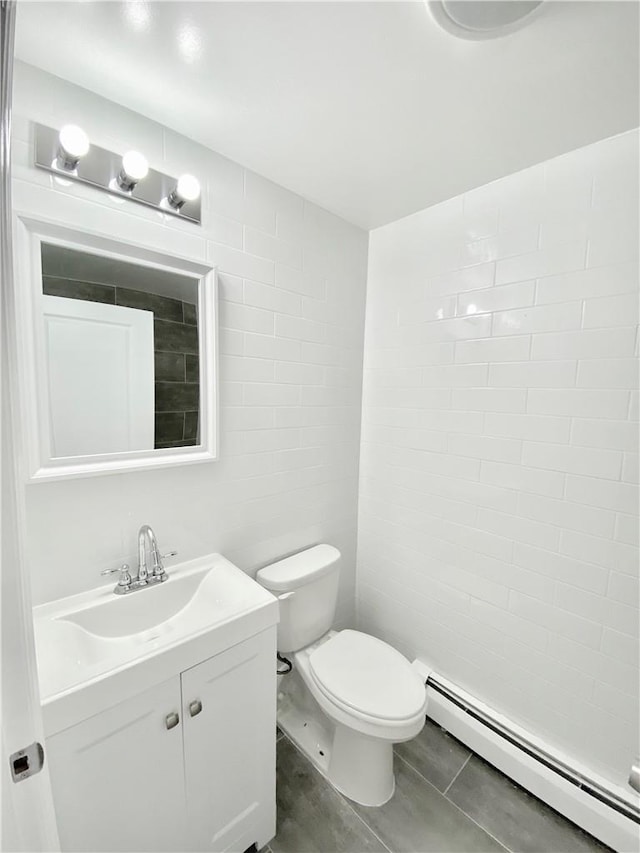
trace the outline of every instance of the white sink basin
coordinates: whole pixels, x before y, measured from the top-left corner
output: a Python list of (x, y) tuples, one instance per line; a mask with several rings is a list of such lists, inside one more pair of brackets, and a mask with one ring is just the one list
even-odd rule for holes
[(34, 622), (41, 697), (44, 706), (61, 695), (76, 691), (117, 672), (137, 667), (134, 678), (128, 680), (139, 688), (142, 675), (140, 664), (148, 660), (148, 677), (158, 682), (166, 668), (162, 656), (178, 655), (182, 669), (190, 666), (192, 657), (212, 656), (220, 644), (238, 642), (277, 620), (277, 602), (269, 593), (243, 572), (218, 553), (170, 568), (167, 582), (123, 595), (115, 595), (113, 584), (34, 608)]
[[(239, 601), (234, 573), (230, 574), (225, 566), (199, 568), (190, 572), (172, 573), (166, 582), (123, 595), (112, 595), (58, 619), (76, 625), (94, 636), (109, 639), (128, 637), (139, 642), (143, 634), (145, 642), (152, 638), (148, 634), (159, 636), (168, 631), (175, 631), (180, 624), (185, 630), (204, 620), (209, 623), (226, 607)], [(239, 586), (244, 591), (244, 583)]]

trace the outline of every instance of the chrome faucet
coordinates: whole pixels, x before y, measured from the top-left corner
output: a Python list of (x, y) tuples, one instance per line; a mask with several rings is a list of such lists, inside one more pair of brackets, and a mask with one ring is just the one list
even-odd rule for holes
[(160, 554), (154, 532), (150, 525), (145, 524), (140, 527), (138, 534), (138, 569), (136, 577), (131, 576), (128, 565), (124, 564), (120, 569), (106, 569), (101, 572), (102, 576), (120, 571), (120, 577), (118, 583), (114, 589), (114, 593), (121, 595), (157, 584), (167, 580), (168, 576), (163, 564), (163, 559), (177, 555), (177, 551), (172, 551), (165, 554)]
[[(148, 532), (152, 530), (150, 526), (145, 524), (140, 527), (138, 534), (138, 580), (146, 583), (148, 577), (147, 558), (147, 546)], [(155, 541), (155, 534), (154, 536), (154, 543)]]
[[(160, 555), (155, 534), (150, 525), (146, 524), (141, 526), (138, 535), (138, 578), (140, 581), (153, 582), (161, 582), (168, 579), (162, 562), (165, 557), (175, 556), (178, 552), (170, 552), (164, 555)], [(152, 560), (152, 567), (148, 566), (148, 555)]]

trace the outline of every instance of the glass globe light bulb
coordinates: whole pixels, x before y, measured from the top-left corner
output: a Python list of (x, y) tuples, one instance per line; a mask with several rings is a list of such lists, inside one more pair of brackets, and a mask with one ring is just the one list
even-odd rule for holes
[(187, 202), (196, 201), (200, 196), (200, 186), (199, 182), (194, 176), (187, 174), (183, 174), (178, 180), (175, 188), (173, 189), (168, 198), (169, 203), (174, 209), (179, 210)]
[(59, 167), (67, 171), (71, 171), (75, 170), (80, 159), (88, 153), (90, 145), (88, 136), (78, 125), (66, 125), (60, 130), (57, 162)]
[(200, 185), (197, 179), (193, 175), (185, 174), (178, 179), (177, 188), (178, 195), (185, 201), (194, 201), (198, 199), (200, 195)]
[(117, 182), (120, 189), (128, 192), (132, 191), (136, 184), (147, 176), (149, 169), (148, 163), (145, 157), (137, 151), (129, 151), (122, 157), (122, 167), (117, 178)]

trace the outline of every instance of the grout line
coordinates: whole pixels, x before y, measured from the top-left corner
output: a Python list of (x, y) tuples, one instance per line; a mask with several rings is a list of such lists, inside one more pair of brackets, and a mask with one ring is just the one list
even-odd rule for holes
[(507, 845), (490, 832), (481, 824), (448, 798), (447, 797), (448, 802), (461, 812), (468, 820), (472, 822), (482, 831), (499, 845), (499, 847), (507, 853), (515, 853)]
[(471, 750), (465, 761), (453, 778), (442, 793), (445, 797), (449, 790), (467, 765), (469, 761), (473, 754)]
[[(445, 797), (449, 803), (450, 803), (478, 827), (498, 844), (501, 848), (509, 853), (515, 853), (507, 845), (474, 818), (465, 811), (452, 800), (448, 797)], [(449, 791), (449, 789), (464, 767), (463, 767), (454, 778), (446, 790)], [(464, 766), (467, 764), (470, 759), (476, 755), (472, 750)]]
[[(363, 824), (368, 830), (382, 845), (389, 853), (393, 853), (393, 852), (378, 835), (368, 823), (355, 809), (351, 804), (351, 802), (341, 793), (331, 786), (332, 789), (337, 793), (352, 812)], [(394, 794), (395, 796), (395, 789)]]
[(408, 758), (402, 756), (394, 749), (394, 758), (397, 758), (409, 767), (423, 780), (429, 785), (437, 790), (443, 797), (460, 774), (474, 753), (465, 746), (469, 753), (462, 765), (444, 791), (442, 791), (431, 781), (416, 767), (411, 762)]
[[(491, 838), (507, 853), (514, 853), (501, 841), (470, 815), (466, 812), (452, 800), (437, 789), (435, 785), (427, 780), (406, 761), (401, 756), (397, 755), (398, 759), (409, 766), (412, 770), (441, 796), (445, 798), (452, 806), (466, 818), (473, 823), (483, 832)], [(451, 786), (469, 760), (476, 755), (472, 750), (469, 755), (460, 771), (456, 775), (446, 790), (448, 791)]]

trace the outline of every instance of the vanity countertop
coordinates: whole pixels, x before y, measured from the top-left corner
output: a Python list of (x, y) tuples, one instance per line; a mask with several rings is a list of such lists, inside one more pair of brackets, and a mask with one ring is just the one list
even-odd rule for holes
[(272, 595), (220, 554), (211, 554), (172, 567), (165, 583), (124, 595), (115, 595), (113, 583), (33, 608), (34, 630), (45, 731), (49, 735), (168, 678), (278, 623), (278, 603)]

